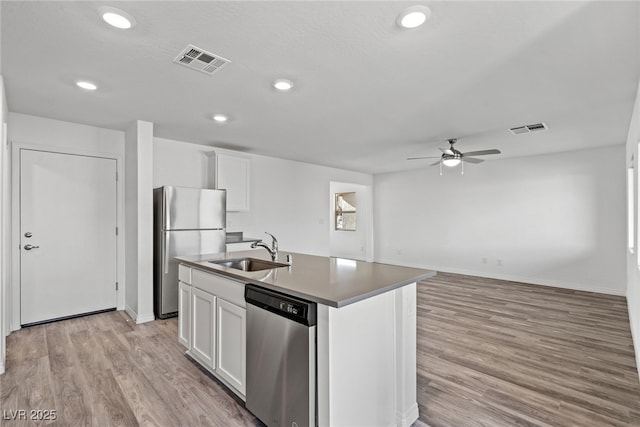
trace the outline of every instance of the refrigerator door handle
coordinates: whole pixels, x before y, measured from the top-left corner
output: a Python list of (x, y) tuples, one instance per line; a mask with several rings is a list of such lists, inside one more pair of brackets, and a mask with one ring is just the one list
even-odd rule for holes
[(162, 257), (163, 261), (163, 266), (164, 274), (168, 274), (169, 272), (169, 247), (170, 243), (168, 237), (165, 232), (164, 240), (163, 255)]

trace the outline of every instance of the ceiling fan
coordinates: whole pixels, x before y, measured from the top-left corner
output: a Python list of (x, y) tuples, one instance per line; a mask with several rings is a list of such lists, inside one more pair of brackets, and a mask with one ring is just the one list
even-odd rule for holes
[(501, 154), (500, 150), (494, 149), (475, 151), (463, 153), (453, 147), (457, 140), (457, 139), (453, 138), (447, 140), (450, 145), (449, 149), (440, 148), (438, 149), (444, 153), (440, 156), (432, 156), (410, 157), (406, 160), (414, 160), (436, 158), (440, 159), (429, 166), (443, 165), (451, 167), (456, 166), (462, 162), (475, 163), (475, 164), (483, 162), (485, 160), (472, 157), (470, 156), (478, 156), (494, 154)]

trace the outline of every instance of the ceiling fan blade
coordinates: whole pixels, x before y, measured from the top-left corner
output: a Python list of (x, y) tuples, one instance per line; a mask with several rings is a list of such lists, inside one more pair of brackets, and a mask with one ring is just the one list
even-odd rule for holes
[(484, 155), (497, 154), (501, 154), (500, 150), (496, 149), (488, 149), (490, 150), (472, 151), (474, 152), (463, 153), (465, 157), (466, 156), (471, 156)]
[(440, 151), (446, 154), (448, 154), (452, 155), (455, 153), (450, 149), (438, 148)]
[(471, 157), (467, 157), (465, 154), (462, 159), (463, 162), (472, 163), (476, 164), (484, 161), (483, 159), (479, 159)]
[(428, 159), (432, 159), (436, 158), (440, 159), (442, 157), (438, 156), (424, 156), (420, 157), (410, 157), (405, 160), (411, 160)]
[(440, 164), (441, 162), (442, 161), (439, 161), (435, 162), (429, 165), (430, 166), (436, 166)]

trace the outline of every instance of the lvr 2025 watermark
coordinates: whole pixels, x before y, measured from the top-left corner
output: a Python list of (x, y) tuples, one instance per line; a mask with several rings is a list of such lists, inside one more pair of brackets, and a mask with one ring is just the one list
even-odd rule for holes
[(34, 409), (32, 410), (19, 409), (15, 410), (2, 410), (2, 420), (6, 421), (27, 420), (37, 421), (56, 420), (57, 418), (57, 410), (46, 410)]

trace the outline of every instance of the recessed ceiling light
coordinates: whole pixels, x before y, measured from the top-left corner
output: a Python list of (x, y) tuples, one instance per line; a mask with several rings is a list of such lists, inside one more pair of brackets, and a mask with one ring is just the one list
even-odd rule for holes
[(285, 79), (276, 79), (278, 80), (274, 80), (272, 84), (274, 88), (280, 91), (286, 92), (292, 89), (294, 85), (292, 81)]
[(91, 82), (87, 81), (77, 81), (76, 84), (79, 87), (85, 90), (92, 91), (96, 90), (97, 89), (97, 85)]
[(226, 123), (229, 119), (229, 117), (227, 115), (223, 114), (216, 114), (212, 115), (212, 117), (213, 120), (218, 123)]
[(431, 11), (427, 6), (417, 5), (406, 8), (398, 17), (397, 20), (398, 25), (404, 28), (410, 29), (418, 27), (422, 25), (431, 15)]
[(98, 11), (103, 20), (112, 26), (121, 29), (129, 29), (134, 27), (136, 23), (133, 17), (122, 10), (110, 7), (100, 7)]

